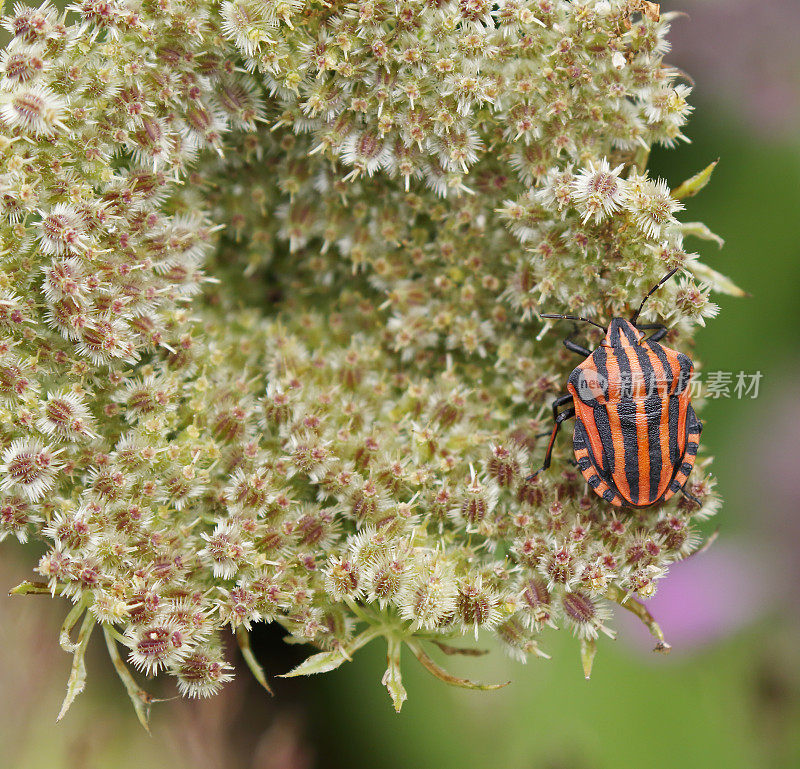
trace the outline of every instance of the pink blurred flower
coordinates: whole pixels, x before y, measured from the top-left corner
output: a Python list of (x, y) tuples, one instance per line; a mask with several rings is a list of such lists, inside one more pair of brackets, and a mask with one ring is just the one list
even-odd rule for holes
[[(647, 608), (656, 619), (676, 653), (691, 651), (729, 636), (760, 617), (770, 605), (773, 588), (749, 545), (746, 549), (742, 542), (733, 541), (714, 544), (709, 550), (673, 566), (668, 577), (660, 582), (657, 594), (647, 604)], [(628, 640), (644, 650), (653, 649), (653, 639), (635, 617), (618, 611), (616, 623), (621, 638)]]
[[(736, 534), (727, 534), (724, 527), (719, 540), (707, 551), (674, 565), (647, 606), (676, 652), (689, 651), (724, 638), (777, 609), (785, 619), (788, 613), (800, 614), (800, 561), (797, 544), (800, 540), (800, 517), (798, 507), (796, 448), (800, 443), (800, 389), (785, 385), (778, 394), (764, 393), (763, 408), (751, 412), (748, 423), (741, 424), (742, 438), (731, 461), (746, 469), (748, 481), (730, 503), (747, 514)], [(644, 649), (652, 649), (652, 639), (634, 617), (618, 612), (619, 636)], [(800, 371), (785, 379), (786, 383), (800, 381)], [(725, 507), (719, 519), (725, 524)]]
[(697, 78), (696, 96), (704, 100), (718, 99), (725, 102), (759, 132), (774, 135), (794, 135), (800, 112), (800, 49), (797, 45), (797, 31), (800, 27), (800, 3), (794, 0), (672, 0), (662, 3), (662, 11), (673, 10), (687, 11), (690, 18), (676, 19), (672, 35), (673, 52), (669, 57), (670, 61)]

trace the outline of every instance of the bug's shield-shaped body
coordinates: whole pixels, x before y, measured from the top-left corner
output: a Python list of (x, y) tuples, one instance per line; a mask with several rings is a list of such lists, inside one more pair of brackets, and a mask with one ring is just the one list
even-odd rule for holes
[(571, 373), (567, 389), (573, 397), (576, 414), (574, 449), (579, 468), (593, 490), (615, 506), (645, 507), (667, 500), (685, 484), (695, 462), (701, 426), (690, 404), (689, 386), (693, 365), (686, 355), (650, 341), (626, 319), (613, 319), (601, 345)]

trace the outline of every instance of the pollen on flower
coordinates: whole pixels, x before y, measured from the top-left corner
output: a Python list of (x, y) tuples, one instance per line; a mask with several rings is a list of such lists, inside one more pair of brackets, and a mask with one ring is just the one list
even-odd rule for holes
[(403, 591), (410, 575), (410, 569), (404, 559), (396, 557), (387, 557), (379, 560), (368, 570), (367, 575), (369, 590), (367, 597), (369, 601), (377, 601), (382, 608), (387, 602), (400, 600)]
[(471, 582), (464, 583), (459, 586), (455, 602), (456, 615), (465, 628), (472, 628), (476, 635), (480, 627), (492, 628), (499, 622), (501, 615), (499, 610), (500, 598), (495, 592), (483, 584), (483, 580), (481, 577)]
[(539, 577), (533, 577), (524, 583), (521, 595), (523, 610), (535, 628), (550, 623), (553, 613), (553, 609), (551, 605), (551, 595), (543, 579)]
[(391, 151), (386, 142), (377, 135), (369, 132), (358, 134), (351, 134), (342, 146), (341, 156), (344, 162), (355, 167), (355, 171), (371, 175), (381, 167), (387, 165), (391, 156)]
[(42, 52), (35, 49), (12, 50), (7, 49), (0, 58), (0, 69), (8, 80), (15, 85), (25, 85), (35, 78), (44, 68), (44, 62), (42, 58)]
[(0, 502), (0, 542), (10, 534), (14, 536), (19, 542), (24, 543), (28, 541), (30, 526), (39, 520), (38, 516), (33, 515), (30, 506), (27, 501), (15, 496), (5, 495)]
[(333, 558), (326, 571), (325, 586), (328, 593), (334, 598), (339, 600), (346, 596), (349, 597), (355, 597), (359, 591), (359, 579), (358, 572), (353, 563), (345, 559), (337, 558)]
[(203, 534), (206, 545), (199, 553), (200, 557), (205, 557), (211, 562), (214, 576), (224, 579), (231, 579), (238, 570), (239, 566), (250, 552), (251, 546), (241, 535), (239, 528), (234, 523), (222, 523), (217, 526), (213, 534)]
[(100, 623), (112, 624), (117, 624), (125, 620), (128, 616), (129, 612), (127, 603), (118, 596), (110, 592), (103, 590), (96, 590), (94, 594), (94, 600), (90, 608), (92, 613)]
[(433, 557), (426, 560), (410, 578), (405, 587), (403, 595), (399, 598), (401, 615), (406, 619), (411, 620), (416, 626), (432, 629), (448, 620), (455, 608), (458, 594), (456, 582), (450, 573), (451, 566), (440, 558)]
[[(66, 204), (57, 204), (51, 212), (42, 215), (40, 244), (45, 253), (60, 254), (81, 249), (85, 247), (83, 232), (84, 225), (77, 212), (70, 206)], [(61, 262), (60, 270), (68, 274), (62, 278), (58, 273), (60, 268), (56, 266), (56, 278), (66, 290), (70, 288), (70, 272), (73, 281), (83, 272), (82, 267), (74, 261), (68, 262)], [(62, 293), (70, 294), (68, 290)]]
[(460, 502), (460, 508), (456, 511), (468, 524), (474, 526), (481, 523), (493, 510), (497, 500), (498, 494), (495, 484), (483, 485), (474, 474), (471, 481), (464, 490)]

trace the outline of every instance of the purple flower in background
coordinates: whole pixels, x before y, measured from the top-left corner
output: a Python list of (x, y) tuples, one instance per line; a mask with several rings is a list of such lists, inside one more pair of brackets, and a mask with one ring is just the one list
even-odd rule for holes
[[(698, 647), (727, 637), (759, 617), (768, 606), (772, 587), (752, 553), (752, 542), (747, 546), (733, 542), (715, 543), (709, 550), (672, 567), (669, 576), (659, 584), (658, 593), (645, 604), (661, 627), (668, 641), (677, 653), (694, 650)], [(635, 617), (617, 612), (617, 624), (620, 628), (620, 636), (633, 641), (646, 652), (652, 649), (652, 638)]]
[(794, 134), (800, 113), (800, 49), (797, 45), (797, 32), (800, 27), (800, 2), (793, 0), (674, 0), (662, 3), (662, 11), (681, 10), (689, 13), (690, 19), (676, 19), (671, 37), (673, 44), (672, 63), (698, 76), (696, 94), (705, 99), (717, 97), (728, 104), (759, 132), (776, 135)]

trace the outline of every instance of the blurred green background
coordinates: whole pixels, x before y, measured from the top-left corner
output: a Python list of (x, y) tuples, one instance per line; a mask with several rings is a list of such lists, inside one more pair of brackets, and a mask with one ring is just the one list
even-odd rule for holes
[[(800, 281), (800, 136), (796, 131), (800, 85), (800, 56), (782, 37), (800, 26), (800, 5), (793, 0), (773, 0), (766, 9), (751, 0), (686, 1), (693, 18), (676, 20), (671, 61), (694, 74), (696, 113), (687, 131), (693, 143), (654, 153), (651, 168), (673, 185), (720, 157), (711, 185), (687, 204), (686, 220), (702, 220), (727, 241), (723, 250), (701, 240), (686, 244), (752, 294), (748, 299), (717, 297), (722, 315), (698, 336), (697, 353), (706, 370), (763, 372), (758, 398), (708, 400), (703, 412), (705, 449), (711, 453), (725, 505), (707, 531), (720, 527), (720, 539), (708, 553), (677, 567), (652, 605), (676, 650), (668, 657), (653, 655), (637, 627), (618, 616), (619, 640), (602, 639), (591, 682), (583, 680), (577, 641), (560, 632), (545, 638), (552, 659), (518, 665), (498, 652), (481, 659), (447, 659), (450, 669), (487, 681), (513, 680), (501, 692), (469, 692), (448, 688), (425, 673), (412, 658), (404, 661), (404, 682), (410, 697), (398, 717), (379, 682), (386, 664), (377, 645), (361, 651), (354, 663), (316, 680), (278, 682), (274, 700), (261, 693), (244, 673), (223, 695), (205, 704), (173, 701), (155, 706), (152, 737), (142, 732), (98, 642), (89, 663), (89, 687), (58, 727), (54, 722), (71, 661), (55, 643), (64, 606), (35, 597), (0, 600), (0, 766), (12, 769), (55, 769), (158, 766), (271, 769), (436, 767), (440, 769), (580, 769), (706, 767), (800, 767), (800, 668), (796, 659), (800, 642), (800, 561), (794, 551), (800, 532), (794, 483), (798, 473), (792, 454), (800, 443), (800, 345), (797, 340)], [(280, 647), (279, 633), (264, 630), (256, 640), (266, 660), (281, 657), (275, 673), (285, 671), (304, 653)], [(17, 559), (13, 548), (4, 547), (0, 581), (7, 586), (26, 578), (34, 550)]]

